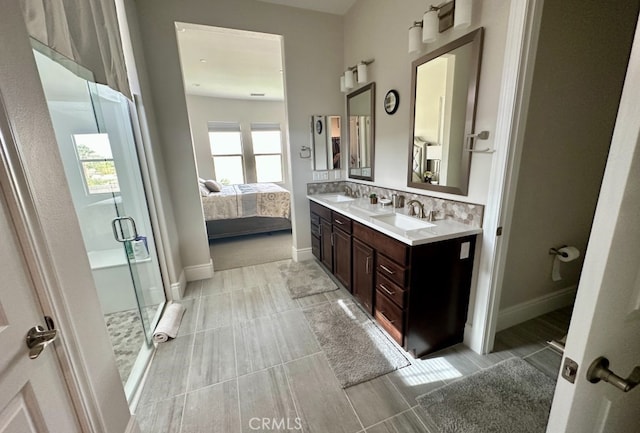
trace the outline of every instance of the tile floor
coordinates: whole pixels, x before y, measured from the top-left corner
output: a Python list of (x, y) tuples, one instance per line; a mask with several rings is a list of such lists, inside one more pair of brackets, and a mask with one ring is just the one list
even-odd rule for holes
[(343, 433), (430, 433), (421, 419), (422, 414), (414, 398), (435, 388), (515, 355), (523, 357), (553, 378), (560, 367), (561, 356), (546, 347), (545, 340), (563, 337), (568, 327), (571, 309), (563, 309), (500, 332), (496, 339), (496, 352), (482, 357), (460, 344), (419, 360), (413, 360), (412, 365), (347, 389), (341, 389), (302, 312), (308, 306), (350, 296), (344, 289), (292, 301), (277, 269), (278, 262), (217, 272), (213, 279), (189, 283), (184, 304), (187, 308), (178, 338), (159, 347), (148, 376), (136, 413), (143, 433), (221, 433), (270, 432)]

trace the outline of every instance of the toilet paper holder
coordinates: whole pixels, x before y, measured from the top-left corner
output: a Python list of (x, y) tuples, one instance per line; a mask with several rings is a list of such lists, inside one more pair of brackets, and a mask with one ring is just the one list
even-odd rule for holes
[(569, 256), (568, 255), (567, 253), (563, 251), (558, 251), (562, 248), (564, 248), (568, 246), (566, 245), (562, 245), (561, 247), (557, 248), (553, 248), (553, 247), (549, 249), (549, 255), (553, 255), (560, 256), (565, 258)]

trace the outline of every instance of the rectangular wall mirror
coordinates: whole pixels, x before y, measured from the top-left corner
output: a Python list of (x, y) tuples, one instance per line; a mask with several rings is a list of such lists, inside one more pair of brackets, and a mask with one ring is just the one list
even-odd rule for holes
[(375, 83), (371, 83), (347, 95), (347, 108), (349, 151), (349, 178), (373, 181), (374, 148), (375, 114)]
[(481, 57), (483, 29), (480, 28), (412, 62), (412, 93), (411, 97), (412, 131), (409, 149), (408, 186), (418, 188), (463, 195), (468, 193), (471, 154), (467, 149), (467, 139), (474, 131), (476, 103)]
[(313, 164), (314, 170), (332, 170), (341, 168), (341, 117), (337, 115), (314, 115), (311, 119), (313, 159)]

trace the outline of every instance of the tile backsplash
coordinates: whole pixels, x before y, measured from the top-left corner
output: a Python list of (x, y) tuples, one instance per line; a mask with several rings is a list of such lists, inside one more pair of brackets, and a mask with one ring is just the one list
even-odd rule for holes
[(449, 200), (398, 190), (346, 181), (341, 181), (337, 182), (315, 183), (307, 183), (307, 195), (341, 192), (344, 192), (345, 186), (349, 187), (360, 196), (367, 196), (374, 193), (380, 198), (390, 198), (393, 193), (405, 196), (405, 203), (414, 199), (420, 202), (424, 205), (425, 211), (435, 211), (437, 219), (452, 219), (465, 224), (475, 227), (482, 227), (482, 222), (484, 210), (484, 206), (482, 205)]

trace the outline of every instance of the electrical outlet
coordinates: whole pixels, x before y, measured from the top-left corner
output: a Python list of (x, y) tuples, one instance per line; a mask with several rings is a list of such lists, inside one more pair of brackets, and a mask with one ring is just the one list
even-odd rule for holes
[(328, 180), (329, 178), (329, 173), (326, 171), (314, 171), (312, 174), (312, 179), (315, 181)]

